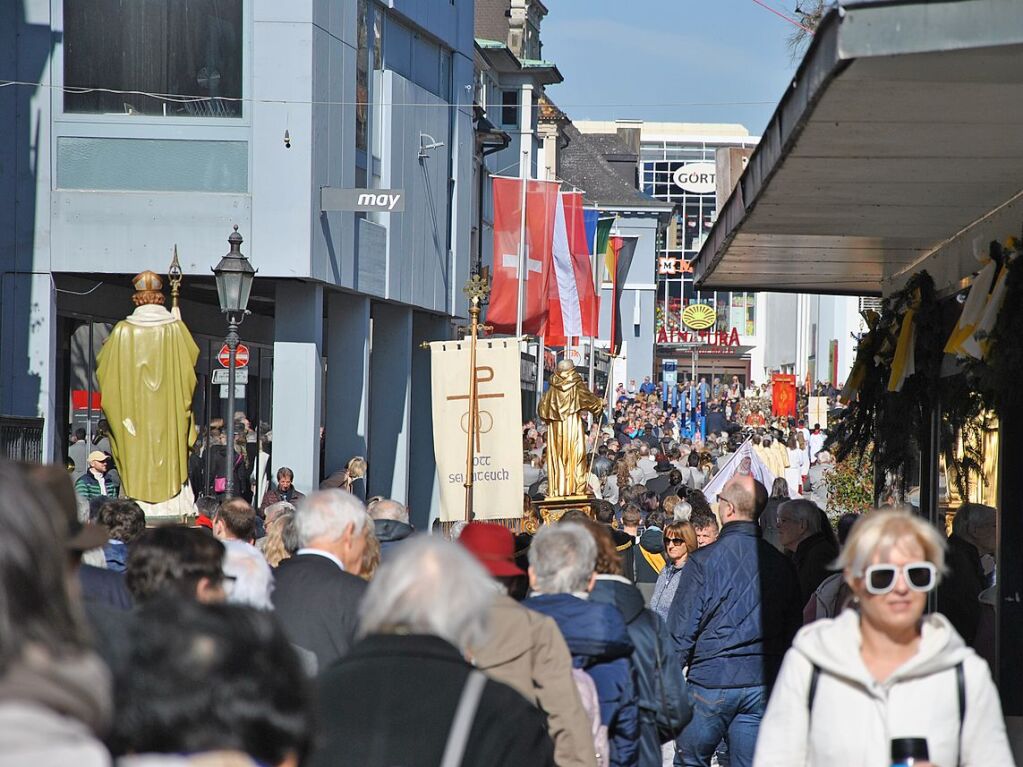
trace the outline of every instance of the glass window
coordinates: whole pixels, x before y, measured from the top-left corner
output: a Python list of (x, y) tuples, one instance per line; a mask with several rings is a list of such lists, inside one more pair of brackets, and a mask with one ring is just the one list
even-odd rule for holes
[(367, 148), (369, 100), (369, 75), (370, 53), (367, 0), (358, 0), (357, 7), (357, 47), (356, 70), (355, 149), (364, 152)]
[(502, 102), (501, 121), (503, 125), (512, 126), (518, 124), (518, 112), (519, 94), (517, 90), (504, 90), (502, 93)]
[[(64, 0), (64, 86), (71, 88), (137, 91), (142, 93), (115, 93), (95, 91), (63, 93), (65, 113), (93, 113), (217, 117), (241, 117), (242, 111), (242, 98), (242, 0), (148, 0), (144, 3), (115, 0)], [(170, 101), (144, 94), (174, 94), (193, 98)]]

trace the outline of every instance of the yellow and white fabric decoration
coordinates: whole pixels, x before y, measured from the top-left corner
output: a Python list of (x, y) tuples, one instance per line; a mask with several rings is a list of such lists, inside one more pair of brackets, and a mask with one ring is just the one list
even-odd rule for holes
[(966, 353), (963, 348), (963, 344), (973, 335), (984, 314), (988, 301), (990, 291), (998, 270), (998, 264), (991, 259), (980, 271), (975, 279), (968, 295), (957, 323), (944, 349), (945, 353), (961, 355)]
[(919, 289), (914, 292), (913, 301), (903, 316), (901, 327), (893, 357), (891, 373), (888, 386), (888, 391), (893, 392), (901, 391), (906, 379), (915, 373), (915, 314), (920, 305), (921, 297)]
[(994, 328), (999, 313), (1006, 297), (1008, 268), (1006, 263), (1000, 271), (986, 303), (983, 313), (974, 331), (960, 346), (963, 353), (979, 360), (984, 360), (990, 345), (990, 341), (987, 337)]

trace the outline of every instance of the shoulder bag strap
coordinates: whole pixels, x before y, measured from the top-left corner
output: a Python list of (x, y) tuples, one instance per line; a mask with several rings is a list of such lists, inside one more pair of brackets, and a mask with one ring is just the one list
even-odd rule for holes
[(964, 664), (961, 660), (955, 667), (956, 674), (959, 718), (958, 742), (957, 751), (958, 763), (962, 765), (962, 736), (967, 704), (965, 682)]
[(460, 767), (464, 754), (470, 732), (486, 681), (485, 674), (473, 668), (470, 673), (462, 690), (452, 723), (439, 767)]
[(812, 717), (812, 711), (820, 675), (821, 673), (821, 669), (818, 665), (814, 664), (812, 668), (811, 676), (807, 696), (807, 702), (808, 714)]

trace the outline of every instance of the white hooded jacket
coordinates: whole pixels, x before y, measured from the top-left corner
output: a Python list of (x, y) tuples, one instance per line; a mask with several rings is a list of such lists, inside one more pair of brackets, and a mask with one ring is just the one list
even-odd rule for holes
[[(926, 737), (932, 763), (941, 767), (987, 767), (991, 765), (1014, 765), (1005, 730), (999, 699), (986, 662), (969, 649), (942, 614), (924, 616), (919, 651), (881, 684), (873, 680), (861, 657), (860, 615), (849, 608), (836, 618), (817, 621), (801, 629), (786, 655), (759, 730), (753, 767), (876, 767), (889, 764), (890, 740), (901, 737)], [(966, 702), (961, 755), (959, 751), (960, 714), (956, 665), (963, 662)], [(813, 665), (821, 668), (811, 714), (807, 704)]]

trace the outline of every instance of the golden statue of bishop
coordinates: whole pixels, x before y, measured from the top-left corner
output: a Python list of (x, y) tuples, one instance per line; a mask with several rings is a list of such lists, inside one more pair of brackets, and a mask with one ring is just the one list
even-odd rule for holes
[(134, 278), (134, 312), (114, 327), (97, 358), (97, 378), (102, 395), (102, 407), (110, 426), (111, 447), (125, 495), (137, 500), (149, 516), (175, 516), (194, 512), (194, 499), (187, 482), (188, 452), (196, 437), (192, 407), (196, 379), (195, 365), (200, 352), (184, 323), (164, 307), (161, 277), (147, 270)]
[(538, 407), (538, 415), (547, 423), (547, 474), (549, 498), (585, 497), (587, 484), (586, 435), (583, 414), (589, 412), (598, 418), (603, 409), (603, 401), (590, 391), (570, 360), (561, 360), (550, 378), (549, 388), (542, 397)]

